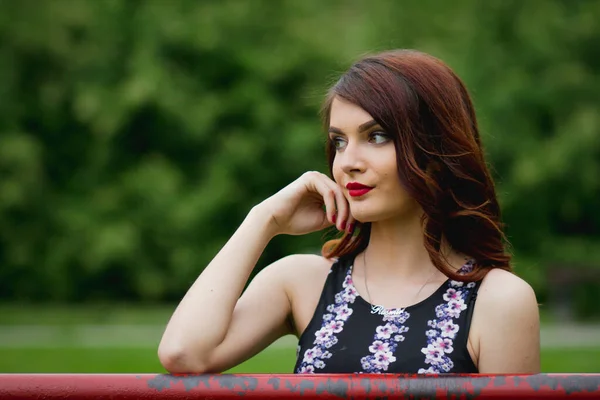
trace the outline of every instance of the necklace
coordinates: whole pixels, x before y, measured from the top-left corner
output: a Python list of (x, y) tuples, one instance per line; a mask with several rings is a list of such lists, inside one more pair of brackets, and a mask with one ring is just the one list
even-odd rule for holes
[[(380, 305), (373, 304), (371, 301), (371, 297), (368, 286), (367, 281), (367, 272), (366, 253), (366, 249), (363, 253), (364, 275), (364, 283), (368, 297), (368, 301), (371, 305), (371, 314), (377, 314), (386, 315), (392, 313), (397, 312), (404, 313), (405, 306), (397, 310), (390, 310)], [(430, 281), (434, 276), (437, 269), (434, 269), (434, 271), (420, 288), (416, 294), (413, 300), (417, 300), (419, 295), (423, 289)]]

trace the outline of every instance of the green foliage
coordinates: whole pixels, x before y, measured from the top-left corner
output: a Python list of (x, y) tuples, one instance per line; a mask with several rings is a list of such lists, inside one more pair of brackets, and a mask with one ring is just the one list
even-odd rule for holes
[[(114, 299), (177, 300), (228, 238), (250, 208), (307, 170), (325, 170), (324, 142), (317, 111), (326, 88), (352, 60), (367, 52), (407, 46), (430, 52), (447, 61), (469, 85), (478, 108), (486, 147), (495, 171), (511, 239), (517, 252), (540, 262), (539, 268), (558, 255), (567, 262), (584, 259), (593, 266), (600, 262), (600, 254), (580, 252), (600, 238), (600, 213), (594, 212), (600, 187), (600, 142), (596, 137), (600, 123), (597, 111), (600, 80), (597, 45), (600, 34), (600, 2), (552, 0), (540, 1), (372, 2), (350, 1), (234, 1), (204, 2), (180, 0), (116, 1), (0, 1), (0, 192), (0, 298), (15, 300), (85, 301)], [(278, 239), (267, 250), (259, 266), (291, 252), (319, 250), (320, 234)]]

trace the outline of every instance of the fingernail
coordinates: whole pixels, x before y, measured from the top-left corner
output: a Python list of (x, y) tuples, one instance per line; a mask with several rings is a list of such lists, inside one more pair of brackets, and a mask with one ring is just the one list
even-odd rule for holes
[(337, 219), (336, 214), (333, 214), (332, 219), (332, 221), (335, 225), (336, 221), (336, 217)]
[(346, 228), (346, 221), (343, 221), (341, 224), (341, 228), (343, 228), (340, 230), (345, 230)]
[(355, 224), (354, 223), (350, 223), (352, 224), (349, 224), (347, 231), (348, 233), (352, 233), (354, 229)]

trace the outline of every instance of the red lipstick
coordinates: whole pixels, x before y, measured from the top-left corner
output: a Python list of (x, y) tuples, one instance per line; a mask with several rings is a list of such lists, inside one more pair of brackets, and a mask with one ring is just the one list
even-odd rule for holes
[(349, 193), (350, 196), (355, 197), (359, 197), (364, 195), (374, 188), (355, 182), (351, 182), (346, 185), (346, 189), (348, 189)]

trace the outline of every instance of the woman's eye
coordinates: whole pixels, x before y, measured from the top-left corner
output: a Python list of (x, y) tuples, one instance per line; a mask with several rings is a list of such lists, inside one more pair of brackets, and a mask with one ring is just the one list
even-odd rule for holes
[(344, 140), (340, 137), (333, 137), (330, 139), (336, 149), (340, 149), (344, 147), (345, 145), (345, 140)]
[(379, 131), (375, 131), (377, 132), (372, 132), (369, 136), (369, 141), (376, 144), (382, 144), (387, 142), (391, 139), (390, 138), (386, 133)]

